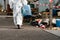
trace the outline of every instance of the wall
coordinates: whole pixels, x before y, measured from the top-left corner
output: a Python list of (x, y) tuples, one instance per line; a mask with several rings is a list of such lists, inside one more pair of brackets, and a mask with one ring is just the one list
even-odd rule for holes
[[(49, 5), (49, 0), (39, 0), (39, 4), (41, 4), (39, 7), (39, 12), (44, 11), (45, 11), (46, 8), (49, 8), (49, 6), (40, 6), (44, 4), (45, 4), (45, 3)], [(55, 3), (59, 0), (53, 0), (53, 6)]]

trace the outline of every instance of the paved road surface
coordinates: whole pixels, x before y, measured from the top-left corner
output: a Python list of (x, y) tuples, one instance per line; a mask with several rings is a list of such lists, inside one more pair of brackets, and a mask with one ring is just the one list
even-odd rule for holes
[(40, 29), (41, 28), (37, 28), (30, 25), (24, 24), (22, 29), (15, 29), (18, 27), (14, 26), (12, 19), (13, 18), (0, 18), (0, 40), (60, 40), (60, 37), (57, 36), (49, 33)]

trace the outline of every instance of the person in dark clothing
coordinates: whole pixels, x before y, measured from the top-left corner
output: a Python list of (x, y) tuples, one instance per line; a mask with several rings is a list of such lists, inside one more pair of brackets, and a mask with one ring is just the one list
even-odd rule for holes
[(47, 7), (46, 12), (49, 12), (49, 9)]
[(6, 9), (7, 15), (14, 15), (12, 13), (12, 9), (11, 9), (9, 4), (7, 4), (7, 11)]

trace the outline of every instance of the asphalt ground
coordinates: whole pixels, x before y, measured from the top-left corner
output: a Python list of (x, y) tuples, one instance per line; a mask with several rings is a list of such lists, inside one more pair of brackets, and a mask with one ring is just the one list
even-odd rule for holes
[(26, 24), (24, 23), (22, 27), (22, 29), (17, 29), (17, 26), (14, 25), (13, 20), (12, 18), (0, 18), (0, 40), (60, 40), (60, 37), (59, 37), (55, 35), (45, 31), (39, 28), (37, 28), (28, 24)]

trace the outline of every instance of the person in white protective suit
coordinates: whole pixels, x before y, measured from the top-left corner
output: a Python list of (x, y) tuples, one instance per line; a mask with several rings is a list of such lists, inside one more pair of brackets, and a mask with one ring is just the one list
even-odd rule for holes
[(9, 0), (9, 4), (11, 9), (13, 9), (13, 14), (14, 24), (17, 25), (18, 29), (20, 29), (22, 25), (23, 19), (22, 13), (21, 10), (25, 4), (26, 6), (27, 4), (27, 0)]

